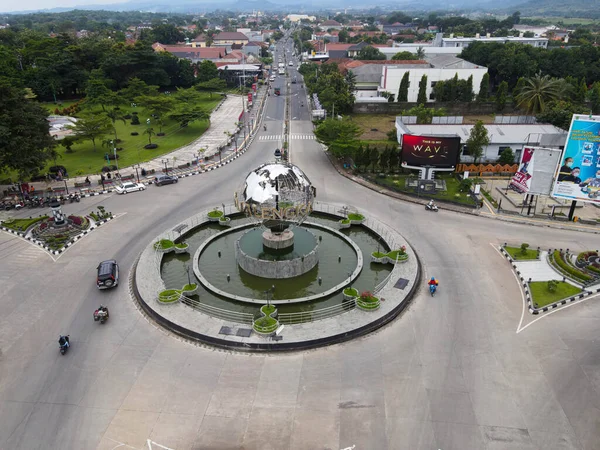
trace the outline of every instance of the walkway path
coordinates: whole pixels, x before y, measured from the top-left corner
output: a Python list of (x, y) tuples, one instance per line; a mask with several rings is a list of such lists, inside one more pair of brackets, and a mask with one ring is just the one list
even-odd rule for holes
[[(559, 280), (563, 277), (558, 272), (551, 267), (547, 260), (548, 251), (540, 251), (540, 260), (522, 261), (515, 261), (514, 263), (525, 280), (531, 279), (533, 281), (546, 281), (555, 279)], [(576, 285), (569, 280), (566, 281), (574, 285)]]

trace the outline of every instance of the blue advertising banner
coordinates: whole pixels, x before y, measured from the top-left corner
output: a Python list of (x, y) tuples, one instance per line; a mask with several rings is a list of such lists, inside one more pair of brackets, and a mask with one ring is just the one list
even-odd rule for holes
[(600, 203), (600, 116), (582, 116), (578, 115), (573, 117), (562, 159), (559, 164), (558, 172), (556, 177), (552, 194), (553, 197), (587, 202)]

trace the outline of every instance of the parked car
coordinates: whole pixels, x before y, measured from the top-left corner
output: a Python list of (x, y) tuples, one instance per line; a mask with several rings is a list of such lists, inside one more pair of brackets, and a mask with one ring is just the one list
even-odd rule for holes
[(130, 182), (126, 182), (121, 185), (116, 187), (115, 191), (119, 194), (125, 194), (130, 192), (141, 191), (145, 190), (146, 186), (141, 183)]
[(161, 175), (157, 175), (154, 179), (154, 184), (158, 186), (161, 186), (167, 184), (173, 184), (178, 182), (178, 180), (177, 176), (173, 176), (165, 174), (159, 174)]
[(118, 285), (119, 279), (119, 268), (117, 262), (114, 260), (107, 260), (100, 263), (97, 268), (97, 285), (98, 289), (107, 289), (112, 288)]

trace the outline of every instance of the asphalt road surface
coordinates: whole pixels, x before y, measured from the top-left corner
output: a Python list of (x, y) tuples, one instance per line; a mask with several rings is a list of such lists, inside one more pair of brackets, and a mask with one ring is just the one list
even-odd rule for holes
[[(200, 210), (232, 201), (233, 193), (249, 169), (273, 157), (273, 141), (259, 139), (282, 127), (283, 99), (269, 97), (267, 127), (245, 155), (223, 168), (164, 187), (151, 186), (141, 193), (93, 197), (64, 207), (68, 213), (87, 213), (100, 204), (119, 216), (55, 258), (13, 235), (0, 233), (0, 448), (13, 450), (150, 448), (189, 449), (374, 449), (441, 450), (600, 449), (600, 303), (596, 297), (539, 318), (524, 312), (521, 293), (508, 265), (492, 246), (506, 241), (575, 249), (598, 248), (597, 235), (521, 225), (443, 211), (428, 214), (422, 206), (395, 201), (353, 183), (335, 173), (318, 143), (310, 139), (291, 139), (292, 162), (304, 170), (317, 188), (318, 200), (351, 205), (394, 226), (412, 243), (422, 262), (425, 275), (439, 278), (440, 290), (434, 299), (423, 288), (398, 320), (373, 334), (344, 344), (306, 352), (267, 356), (219, 351), (183, 342), (148, 322), (135, 307), (128, 289), (129, 272), (143, 247), (159, 233)], [(95, 269), (99, 260), (117, 258), (121, 267), (121, 283), (116, 289), (99, 292), (95, 286)], [(292, 135), (311, 134), (304, 88), (292, 83)], [(101, 302), (110, 308), (110, 320), (104, 325), (93, 322), (92, 314)], [(59, 355), (57, 338), (68, 332), (73, 346), (65, 356)]]

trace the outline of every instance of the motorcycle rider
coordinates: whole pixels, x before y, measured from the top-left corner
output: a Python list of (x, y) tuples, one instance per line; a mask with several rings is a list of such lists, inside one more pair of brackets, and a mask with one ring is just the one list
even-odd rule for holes
[(266, 123), (264, 126), (264, 131), (268, 130), (267, 129)]
[(431, 199), (428, 205), (429, 208), (432, 209), (433, 209), (433, 208), (435, 205), (434, 201), (435, 200)]
[(70, 346), (69, 341), (69, 337), (68, 335), (64, 336), (62, 334), (59, 338), (58, 342), (61, 348), (63, 347), (67, 347), (68, 348)]
[(431, 277), (430, 281), (428, 283), (430, 290), (432, 289), (435, 291), (437, 288), (439, 284), (438, 280), (435, 279), (435, 277)]

